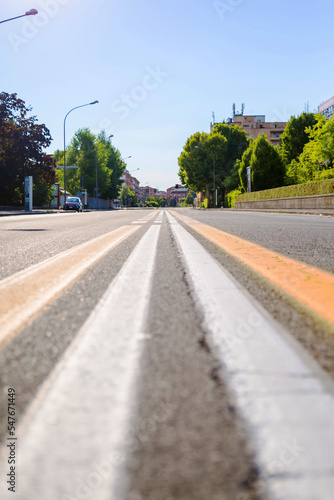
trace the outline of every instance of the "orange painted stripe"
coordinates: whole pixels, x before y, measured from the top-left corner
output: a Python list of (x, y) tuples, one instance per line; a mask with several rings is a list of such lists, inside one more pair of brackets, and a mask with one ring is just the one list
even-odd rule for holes
[(63, 290), (70, 285), (91, 266), (104, 256), (113, 248), (140, 228), (140, 226), (124, 226), (80, 245), (79, 245), (6, 278), (0, 282), (0, 322), (1, 326), (0, 343), (6, 342), (16, 333), (31, 320), (35, 318), (42, 308), (58, 297)]
[(334, 276), (328, 273), (289, 258), (260, 246), (187, 217), (181, 215), (173, 211), (172, 213), (197, 232), (220, 247), (224, 251), (235, 257), (275, 285), (321, 317), (334, 325)]

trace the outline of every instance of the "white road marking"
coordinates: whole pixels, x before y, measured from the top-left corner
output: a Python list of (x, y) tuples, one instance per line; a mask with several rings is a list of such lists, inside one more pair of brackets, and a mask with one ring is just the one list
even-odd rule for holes
[(218, 353), (236, 396), (237, 403), (248, 426), (256, 452), (256, 459), (261, 470), (267, 496), (272, 500), (329, 500), (334, 497), (334, 399), (333, 384), (303, 348), (274, 322), (267, 313), (211, 256), (197, 240), (176, 221), (174, 217), (167, 213), (174, 234), (183, 254), (198, 302), (202, 307), (209, 335), (209, 342)]
[[(19, 444), (19, 476), (15, 498), (19, 500), (77, 500), (84, 498), (98, 500), (110, 500), (123, 498), (124, 474), (122, 467), (126, 446), (128, 426), (135, 399), (135, 382), (143, 341), (146, 337), (144, 330), (160, 226), (152, 226), (143, 237), (91, 316), (81, 329), (77, 337), (35, 399), (23, 422), (18, 440)], [(2, 499), (12, 498), (12, 492), (4, 491), (0, 494)], [(6, 488), (6, 483), (2, 481), (0, 489)]]
[(12, 275), (0, 281), (0, 320), (1, 324), (0, 343), (6, 341), (29, 321), (36, 316), (45, 305), (56, 298), (59, 294), (85, 271), (117, 245), (136, 231), (140, 227), (122, 226), (122, 227), (83, 243)]

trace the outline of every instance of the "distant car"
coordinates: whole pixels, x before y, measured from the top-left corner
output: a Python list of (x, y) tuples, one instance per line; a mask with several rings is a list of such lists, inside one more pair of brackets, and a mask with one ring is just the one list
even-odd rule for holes
[(68, 197), (65, 204), (64, 205), (64, 210), (75, 210), (78, 212), (82, 212), (83, 210), (83, 206), (80, 198), (78, 197)]

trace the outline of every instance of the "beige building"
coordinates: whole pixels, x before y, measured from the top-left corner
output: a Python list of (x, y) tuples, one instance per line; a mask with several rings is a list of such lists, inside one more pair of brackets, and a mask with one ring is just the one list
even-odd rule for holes
[[(252, 138), (256, 139), (262, 134), (266, 134), (269, 142), (274, 146), (280, 144), (281, 140), (281, 136), (285, 129), (288, 122), (265, 122), (265, 115), (251, 115), (235, 114), (231, 120), (231, 117), (228, 121), (228, 125), (239, 125), (246, 133), (248, 138)], [(211, 131), (214, 126), (215, 125), (211, 125)]]
[(332, 118), (330, 117), (334, 116), (334, 97), (332, 97), (321, 104), (320, 104), (318, 108), (318, 112), (322, 114), (327, 118)]

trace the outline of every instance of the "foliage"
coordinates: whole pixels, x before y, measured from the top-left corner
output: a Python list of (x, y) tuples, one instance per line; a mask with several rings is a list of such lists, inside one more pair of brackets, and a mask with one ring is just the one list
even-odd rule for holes
[(289, 164), (294, 160), (296, 160), (303, 151), (304, 146), (309, 142), (309, 138), (308, 129), (313, 127), (320, 121), (324, 119), (322, 115), (315, 115), (312, 113), (303, 112), (299, 117), (292, 116), (289, 121), (281, 137), (281, 152), (283, 160), (287, 166)]
[(273, 189), (269, 189), (264, 191), (260, 191), (249, 193), (245, 193), (238, 196), (237, 201), (249, 201), (271, 199), (285, 198), (305, 196), (313, 196), (317, 195), (330, 194), (334, 193), (334, 179), (330, 179), (288, 186), (284, 186)]
[(50, 201), (51, 203), (52, 195), (52, 189), (53, 191), (52, 185), (50, 186), (44, 182), (37, 184), (33, 184), (33, 198), (34, 206), (41, 207), (45, 206), (49, 206)]
[(221, 183), (226, 179), (225, 184), (227, 190), (227, 184), (230, 184), (234, 181), (228, 177), (235, 176), (235, 170), (234, 168), (237, 160), (241, 160), (243, 153), (247, 149), (249, 144), (246, 133), (239, 125), (229, 125), (225, 123), (219, 123), (215, 125), (211, 134), (219, 134), (226, 138), (227, 142), (223, 162), (217, 169), (217, 175)]
[(254, 140), (252, 139), (249, 143), (248, 147), (243, 154), (239, 166), (239, 171), (238, 169), (240, 184), (242, 191), (247, 191), (247, 169), (250, 165), (254, 147)]
[(215, 169), (217, 174), (216, 166), (222, 164), (224, 154), (226, 147), (227, 139), (223, 136), (217, 133), (206, 134), (197, 132), (188, 138), (181, 154), (178, 160), (179, 166), (179, 176), (182, 184), (194, 191), (206, 192), (208, 198), (210, 189), (213, 185), (213, 166), (215, 163)]
[(148, 207), (156, 207), (156, 208), (160, 206), (160, 200), (156, 197), (147, 197), (145, 201), (145, 206)]
[(317, 122), (314, 126), (307, 129), (309, 140), (305, 145), (303, 151), (299, 156), (297, 160), (293, 160), (287, 169), (287, 177), (286, 182), (291, 184), (294, 183), (301, 183), (334, 177), (334, 118), (327, 120), (319, 114)]
[(235, 189), (227, 194), (227, 197), (226, 195), (228, 207), (233, 207), (235, 206), (236, 198), (241, 194), (241, 190), (239, 189)]
[(136, 206), (137, 202), (137, 198), (135, 194), (129, 187), (125, 186), (123, 186), (120, 193), (121, 204), (125, 205), (126, 206), (132, 206), (132, 207)]
[(225, 189), (231, 190), (239, 186), (239, 178), (238, 173), (239, 165), (236, 166), (236, 162), (241, 159), (243, 153), (248, 145), (247, 135), (238, 125), (231, 126), (224, 123), (220, 123), (215, 125), (210, 134), (197, 132), (188, 138), (178, 160), (179, 166), (179, 176), (181, 183), (196, 192), (206, 193), (207, 200), (210, 198), (210, 191), (213, 196), (213, 180), (215, 176), (215, 187), (224, 194)]
[(54, 161), (51, 155), (48, 155), (42, 150), (50, 145), (52, 140), (50, 132), (44, 124), (38, 124), (36, 116), (27, 116), (33, 108), (25, 105), (24, 101), (18, 98), (16, 93), (12, 94), (1, 92), (0, 97), (0, 197), (2, 205), (19, 205), (23, 203), (24, 189), (24, 176), (33, 176), (34, 186), (45, 186), (43, 199), (43, 188), (40, 187), (37, 201), (42, 204), (47, 203), (48, 189), (55, 183), (54, 166)]
[[(122, 159), (119, 151), (111, 144), (110, 140), (103, 131), (97, 136), (91, 133), (89, 129), (84, 128), (77, 131), (66, 151), (66, 165), (74, 166), (78, 166), (78, 169), (66, 169), (66, 185), (68, 191), (72, 194), (74, 194), (81, 189), (86, 189), (90, 196), (96, 196), (96, 184), (101, 197), (105, 199), (113, 199), (118, 197), (121, 186), (121, 177), (123, 174), (126, 166)], [(64, 165), (64, 153), (58, 150), (54, 154), (58, 165)], [(64, 186), (64, 180), (63, 169), (59, 169), (57, 173), (58, 181)]]
[(193, 194), (190, 192), (189, 191), (187, 195), (182, 201), (182, 206), (186, 206), (193, 205)]
[(229, 176), (225, 179), (224, 185), (227, 192), (230, 192), (238, 188), (240, 184), (239, 170), (240, 168), (241, 160), (237, 159), (234, 165), (233, 166)]
[(283, 162), (277, 149), (269, 143), (266, 135), (260, 135), (255, 141), (251, 143), (249, 147), (243, 155), (240, 165), (239, 171), (241, 186), (243, 190), (246, 190), (247, 184), (246, 175), (247, 177), (247, 167), (251, 166), (251, 174), (252, 190), (256, 191), (266, 189), (282, 186), (284, 182), (285, 168)]

